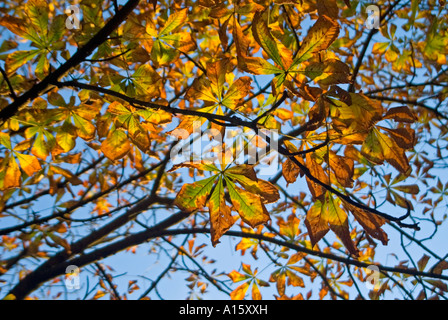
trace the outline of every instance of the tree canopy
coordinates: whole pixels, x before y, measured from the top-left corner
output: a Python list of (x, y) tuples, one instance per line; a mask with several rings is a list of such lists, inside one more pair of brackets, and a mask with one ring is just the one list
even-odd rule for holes
[[(3, 1), (0, 6), (0, 297), (10, 299), (171, 299), (179, 289), (190, 299), (448, 299), (447, 275), (448, 118), (448, 13), (443, 0), (378, 1), (373, 9), (365, 1), (335, 0), (200, 0), (194, 1), (84, 0), (68, 3), (51, 0)], [(66, 285), (74, 276), (81, 277), (81, 287), (74, 291)], [(75, 265), (80, 274), (68, 270)]]

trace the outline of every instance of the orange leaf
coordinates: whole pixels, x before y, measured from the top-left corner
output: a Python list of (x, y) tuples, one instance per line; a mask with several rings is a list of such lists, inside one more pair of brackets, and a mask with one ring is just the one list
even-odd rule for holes
[(9, 159), (4, 178), (3, 189), (7, 189), (11, 188), (20, 187), (20, 181), (21, 173), (18, 165), (15, 160), (13, 156), (11, 155)]
[(343, 206), (349, 210), (353, 215), (358, 222), (370, 236), (381, 241), (383, 245), (387, 245), (388, 241), (387, 234), (380, 228), (386, 221), (385, 219), (377, 215), (372, 214), (343, 201)]
[(295, 67), (302, 62), (308, 60), (314, 54), (322, 50), (326, 50), (335, 40), (339, 33), (339, 26), (337, 22), (326, 15), (321, 15), (318, 19), (315, 24), (311, 27), (302, 43), (300, 48), (296, 55), (296, 57), (292, 63), (291, 68)]
[(38, 160), (35, 156), (22, 154), (20, 153), (15, 153), (15, 154), (19, 161), (20, 165), (22, 169), (27, 175), (31, 177), (33, 174), (41, 169), (41, 166)]
[(209, 205), (211, 232), (212, 243), (214, 247), (218, 243), (221, 236), (233, 225), (235, 221), (231, 214), (230, 207), (226, 206), (225, 199), (224, 187), (221, 176), (211, 196), (209, 201)]
[(101, 146), (101, 150), (107, 158), (113, 161), (122, 158), (129, 152), (130, 148), (130, 143), (126, 135), (123, 131), (119, 130), (113, 130), (103, 142)]
[(234, 300), (243, 300), (249, 287), (249, 282), (245, 282), (239, 286), (233, 291), (230, 294), (231, 299)]

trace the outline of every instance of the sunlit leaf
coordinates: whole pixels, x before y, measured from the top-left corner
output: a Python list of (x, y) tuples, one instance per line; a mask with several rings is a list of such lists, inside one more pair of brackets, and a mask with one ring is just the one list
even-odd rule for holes
[(123, 131), (119, 130), (113, 130), (108, 136), (101, 145), (101, 150), (104, 154), (107, 157), (111, 160), (117, 160), (122, 158), (129, 152), (130, 148), (130, 144), (127, 135)]

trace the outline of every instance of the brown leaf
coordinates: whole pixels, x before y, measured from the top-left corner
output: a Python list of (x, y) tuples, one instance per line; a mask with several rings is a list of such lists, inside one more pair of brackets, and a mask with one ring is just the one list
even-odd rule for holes
[(409, 128), (401, 128), (391, 129), (383, 127), (377, 126), (388, 132), (390, 137), (393, 138), (399, 147), (405, 149), (412, 149), (415, 145), (417, 141), (415, 136), (415, 132), (413, 129)]
[(313, 246), (323, 238), (327, 233), (330, 229), (327, 221), (324, 215), (325, 215), (322, 209), (322, 202), (318, 199), (314, 204), (308, 211), (306, 215), (305, 225), (306, 225), (311, 240), (312, 246)]
[(300, 169), (291, 159), (287, 158), (282, 164), (282, 174), (288, 184), (290, 183), (294, 183), (296, 180), (300, 172)]
[(221, 177), (210, 197), (209, 203), (210, 223), (211, 227), (210, 229), (211, 235), (212, 245), (215, 246), (220, 242), (219, 240), (224, 233), (231, 228), (235, 221), (236, 220), (232, 217), (230, 208), (226, 205), (225, 200), (224, 185), (223, 187), (222, 179)]
[(406, 106), (402, 106), (398, 107), (390, 108), (386, 113), (383, 118), (384, 119), (392, 119), (398, 122), (414, 123), (417, 119), (414, 113)]
[[(306, 153), (306, 165), (310, 172), (312, 176), (320, 180), (321, 182), (328, 183), (328, 177), (321, 165), (316, 162), (313, 157), (311, 153)], [(321, 185), (311, 180), (307, 176), (306, 180), (309, 188), (313, 196), (313, 199), (317, 199), (322, 197), (325, 193), (325, 189)]]
[(335, 0), (317, 0), (317, 6), (318, 14), (321, 15), (325, 15), (331, 18), (336, 19), (338, 18), (339, 9)]
[(370, 236), (381, 241), (383, 245), (387, 245), (388, 241), (387, 235), (381, 228), (386, 222), (387, 220), (377, 215), (372, 214), (364, 210), (354, 206), (344, 201), (343, 202), (343, 206), (352, 213), (355, 218), (358, 222)]

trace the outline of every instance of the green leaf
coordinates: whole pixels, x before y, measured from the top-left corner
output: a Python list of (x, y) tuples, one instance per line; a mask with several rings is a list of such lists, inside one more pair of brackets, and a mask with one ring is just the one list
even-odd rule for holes
[(322, 14), (318, 19), (316, 23), (311, 27), (294, 59), (292, 64), (289, 69), (291, 70), (299, 64), (307, 60), (312, 57), (312, 55), (322, 50), (326, 50), (334, 41), (337, 37), (339, 33), (339, 27), (338, 23), (334, 20)]
[(40, 53), (40, 50), (27, 50), (25, 51), (14, 51), (13, 53), (9, 54), (6, 60), (6, 70), (9, 74), (14, 72), (19, 68), (28, 62)]
[(262, 204), (260, 196), (244, 190), (238, 187), (229, 179), (226, 176), (225, 179), (226, 183), (232, 203), (243, 221), (248, 224), (253, 228), (265, 223), (270, 219), (269, 215), (264, 205)]
[(36, 27), (39, 36), (46, 36), (47, 34), (49, 19), (49, 9), (48, 5), (45, 1), (41, 0), (29, 0), (25, 8), (25, 12), (28, 18), (32, 24), (35, 29)]
[(216, 175), (190, 184), (184, 184), (179, 192), (176, 197), (174, 204), (184, 211), (190, 212), (201, 208), (205, 206), (208, 196), (212, 190), (214, 183), (216, 179)]
[(169, 16), (167, 21), (162, 29), (159, 33), (159, 37), (162, 36), (167, 35), (170, 33), (175, 31), (185, 23), (187, 19), (188, 8), (187, 8), (180, 10)]
[(262, 20), (260, 11), (254, 15), (252, 26), (252, 31), (254, 38), (273, 61), (284, 69), (287, 67), (283, 64), (282, 57), (278, 49), (277, 44), (275, 40), (272, 36), (265, 22)]

